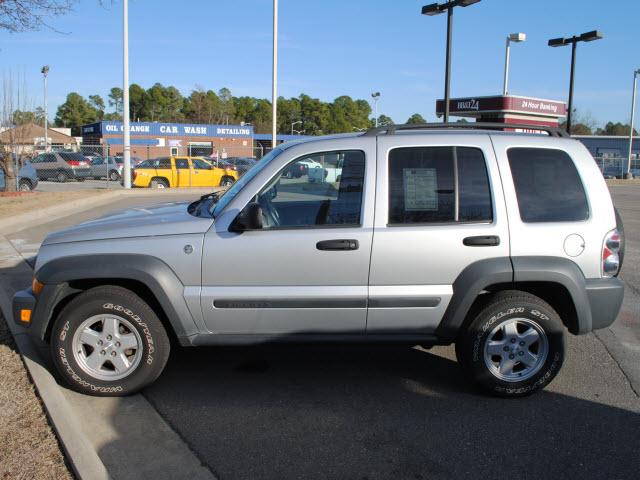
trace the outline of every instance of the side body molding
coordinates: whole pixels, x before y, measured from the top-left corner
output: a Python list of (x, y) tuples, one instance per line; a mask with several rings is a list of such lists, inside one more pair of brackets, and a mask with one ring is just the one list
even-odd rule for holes
[[(143, 283), (155, 296), (172, 326), (177, 337), (181, 339), (200, 333), (184, 299), (184, 286), (171, 268), (164, 262), (154, 256), (135, 254), (102, 254), (98, 255), (81, 255), (58, 258), (44, 264), (35, 274), (36, 278), (45, 285), (35, 312), (43, 334), (50, 319), (52, 307), (40, 312), (38, 306), (53, 307), (61, 298), (59, 286), (75, 281), (102, 279), (116, 279), (133, 280)], [(56, 299), (46, 298), (48, 292), (55, 293)]]

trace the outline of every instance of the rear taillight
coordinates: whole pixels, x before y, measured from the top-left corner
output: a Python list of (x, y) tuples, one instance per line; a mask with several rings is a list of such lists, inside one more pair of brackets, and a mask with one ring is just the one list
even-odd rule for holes
[(135, 180), (137, 176), (137, 172), (136, 170), (132, 170), (132, 178), (135, 182)]
[(613, 277), (618, 274), (620, 266), (620, 255), (621, 237), (618, 230), (614, 229), (605, 236), (602, 249), (602, 277)]
[(80, 166), (82, 163), (80, 161), (76, 160), (67, 160), (67, 163), (71, 166)]

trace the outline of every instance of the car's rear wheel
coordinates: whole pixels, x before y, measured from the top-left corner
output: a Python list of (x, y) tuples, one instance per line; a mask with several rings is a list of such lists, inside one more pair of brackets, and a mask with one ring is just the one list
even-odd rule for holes
[(60, 173), (59, 171), (56, 177), (56, 180), (61, 183), (67, 182), (69, 177), (68, 176), (65, 172), (61, 171)]
[(115, 286), (101, 286), (86, 291), (77, 296), (62, 310), (53, 327), (51, 335), (52, 357), (57, 368), (64, 379), (73, 389), (83, 393), (101, 396), (119, 396), (131, 394), (152, 383), (161, 373), (169, 356), (170, 344), (167, 334), (159, 318), (146, 302), (129, 290)]
[(169, 182), (165, 179), (159, 178), (155, 178), (157, 179), (153, 179), (150, 183), (150, 188), (161, 189), (169, 188)]
[(485, 306), (462, 333), (456, 344), (456, 354), (459, 362), (470, 379), (483, 391), (492, 395), (504, 397), (519, 397), (529, 395), (549, 384), (561, 368), (565, 353), (564, 329), (560, 318), (550, 305), (538, 297), (521, 291), (504, 291), (493, 295)]
[(24, 180), (20, 180), (18, 187), (19, 191), (26, 192), (30, 192), (33, 188), (31, 182), (23, 179)]
[(120, 176), (117, 171), (114, 170), (109, 173), (109, 180), (112, 181), (116, 182), (117, 181), (120, 179)]
[(223, 177), (220, 184), (221, 187), (228, 187), (232, 186), (235, 182), (233, 178), (226, 176), (228, 177)]

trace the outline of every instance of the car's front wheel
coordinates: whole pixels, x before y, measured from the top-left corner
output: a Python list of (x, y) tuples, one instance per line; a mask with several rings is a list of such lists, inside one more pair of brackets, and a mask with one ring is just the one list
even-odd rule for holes
[(459, 362), (470, 379), (484, 392), (501, 397), (519, 397), (529, 395), (543, 388), (552, 381), (562, 366), (565, 354), (565, 341), (564, 330), (561, 319), (550, 305), (538, 297), (522, 291), (504, 291), (493, 295), (485, 306), (462, 333), (456, 344), (456, 354)]
[(159, 318), (146, 302), (128, 289), (115, 286), (99, 286), (83, 292), (65, 306), (55, 322), (51, 335), (52, 358), (60, 374), (73, 389), (82, 393), (100, 396), (121, 396), (133, 393), (152, 383), (161, 373), (169, 356), (170, 344), (167, 334)]

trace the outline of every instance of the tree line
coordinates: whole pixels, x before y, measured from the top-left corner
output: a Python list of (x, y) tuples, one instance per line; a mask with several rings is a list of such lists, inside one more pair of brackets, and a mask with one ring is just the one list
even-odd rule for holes
[[(129, 88), (130, 116), (132, 121), (151, 122), (180, 122), (204, 124), (250, 124), (258, 134), (271, 132), (271, 102), (266, 99), (244, 96), (234, 96), (228, 88), (221, 88), (218, 92), (197, 87), (187, 96), (183, 96), (177, 88), (157, 83), (147, 89), (133, 83)], [(371, 117), (371, 107), (366, 100), (352, 98), (346, 95), (338, 97), (331, 102), (325, 102), (304, 93), (295, 98), (278, 97), (278, 108), (277, 127), (279, 133), (303, 133), (307, 135), (318, 135), (358, 131), (368, 129), (376, 123)], [(68, 93), (64, 103), (58, 107), (54, 122), (55, 126), (71, 128), (73, 135), (80, 135), (80, 126), (94, 122), (122, 119), (122, 88), (115, 87), (110, 90), (106, 100), (98, 94), (90, 95), (86, 98), (75, 92)], [(33, 112), (14, 112), (14, 123), (19, 124), (31, 121), (39, 123), (43, 120), (43, 112), (39, 109)], [(408, 118), (407, 123), (425, 123), (425, 119), (417, 113)], [(378, 125), (394, 124), (393, 119), (385, 115), (379, 115)]]

